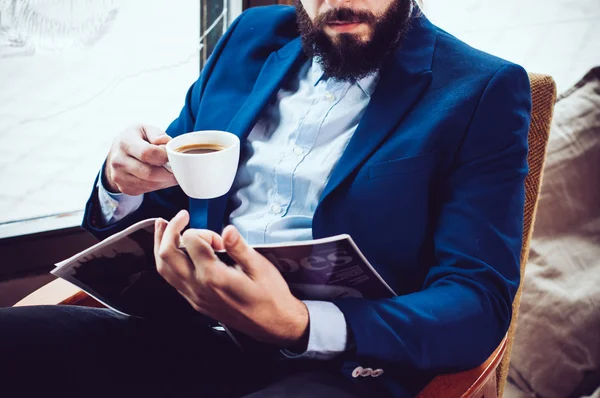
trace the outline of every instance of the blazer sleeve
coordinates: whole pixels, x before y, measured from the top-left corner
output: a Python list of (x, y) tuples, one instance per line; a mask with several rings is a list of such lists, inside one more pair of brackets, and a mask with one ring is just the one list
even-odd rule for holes
[(493, 351), (507, 332), (511, 318), (513, 300), (519, 284), (524, 202), (524, 182), (527, 172), (527, 138), (530, 120), (531, 98), (528, 76), (522, 68), (511, 64), (497, 70), (485, 88), (455, 157), (454, 164), (442, 188), (442, 204), (434, 234), (435, 265), (431, 267), (419, 292), (386, 300), (338, 299), (333, 302), (344, 312), (355, 342), (357, 361), (374, 366), (422, 370), (438, 373), (472, 368), (481, 364)]
[[(178, 211), (189, 207), (189, 200), (179, 186), (156, 191), (145, 194), (142, 204), (139, 208), (116, 223), (104, 226), (101, 218), (97, 184), (98, 176), (94, 183), (92, 192), (86, 204), (83, 220), (82, 227), (94, 235), (97, 239), (101, 240), (122, 230), (135, 223), (148, 218), (159, 217), (167, 219), (173, 218)], [(173, 121), (166, 130), (167, 134), (173, 137), (193, 131), (196, 123), (196, 116), (205, 86), (224, 48), (244, 14), (241, 14), (233, 23), (217, 44), (199, 78), (190, 88), (186, 96), (184, 105), (178, 118)], [(102, 175), (105, 166), (102, 165)]]

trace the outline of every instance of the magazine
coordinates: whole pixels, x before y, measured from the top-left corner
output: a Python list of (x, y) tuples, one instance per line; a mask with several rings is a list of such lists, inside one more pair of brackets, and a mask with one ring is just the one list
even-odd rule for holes
[[(122, 314), (144, 318), (196, 317), (200, 316), (179, 293), (157, 273), (153, 251), (155, 218), (139, 222), (66, 260), (56, 264), (53, 274), (72, 283), (108, 307)], [(316, 240), (272, 244), (256, 245), (252, 247), (264, 256), (278, 268), (295, 296), (302, 300), (328, 300), (341, 297), (362, 297), (372, 299), (395, 297), (395, 293), (368, 262), (349, 235), (340, 235)], [(225, 251), (217, 251), (217, 256), (228, 265), (235, 265)], [(227, 330), (231, 337), (236, 338)]]

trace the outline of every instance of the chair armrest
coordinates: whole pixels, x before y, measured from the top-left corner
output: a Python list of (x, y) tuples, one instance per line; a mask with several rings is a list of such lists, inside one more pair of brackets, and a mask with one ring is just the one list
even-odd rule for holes
[(498, 347), (486, 361), (478, 367), (467, 371), (457, 373), (441, 375), (434, 378), (419, 394), (416, 398), (436, 398), (440, 397), (455, 398), (497, 398), (497, 392), (496, 371), (500, 363), (506, 349), (506, 336)]
[(14, 307), (40, 305), (75, 305), (101, 308), (103, 305), (82, 291), (76, 286), (62, 279), (58, 278), (38, 289), (21, 300), (14, 305)]

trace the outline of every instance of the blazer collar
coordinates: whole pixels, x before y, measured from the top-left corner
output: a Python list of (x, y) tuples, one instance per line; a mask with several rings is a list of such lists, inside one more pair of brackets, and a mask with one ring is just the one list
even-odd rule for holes
[(389, 62), (396, 68), (400, 68), (406, 75), (416, 75), (431, 70), (433, 60), (434, 50), (438, 33), (437, 28), (427, 19), (418, 6), (415, 6), (412, 11), (410, 28), (400, 47), (392, 56)]
[(242, 107), (231, 121), (227, 130), (237, 135), (242, 139), (246, 137), (254, 123), (256, 122), (261, 112), (268, 103), (269, 99), (274, 95), (281, 85), (284, 79), (300, 62), (305, 62), (307, 58), (303, 55), (301, 42), (300, 38), (296, 38), (288, 43), (278, 51), (271, 53), (261, 70), (256, 80), (253, 88)]
[[(228, 130), (244, 138), (269, 99), (281, 85), (282, 81), (289, 73), (292, 68), (307, 61), (308, 57), (303, 53), (301, 37), (297, 37), (269, 56), (259, 75), (252, 91), (245, 104), (231, 122)], [(412, 76), (431, 70), (434, 50), (437, 33), (436, 29), (422, 13), (418, 6), (414, 6), (411, 15), (411, 27), (399, 50), (392, 54), (380, 70), (378, 86), (385, 84), (387, 80), (394, 79), (399, 75)], [(368, 93), (372, 95), (372, 90)]]

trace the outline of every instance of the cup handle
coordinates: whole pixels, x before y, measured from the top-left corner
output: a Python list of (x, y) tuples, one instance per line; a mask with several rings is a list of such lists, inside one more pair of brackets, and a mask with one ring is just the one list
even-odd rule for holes
[[(173, 174), (173, 171), (171, 167), (170, 162), (167, 162), (167, 163), (163, 165), (163, 169), (164, 168), (172, 174)], [(166, 152), (166, 145), (164, 144), (160, 145), (159, 146), (165, 149)]]

